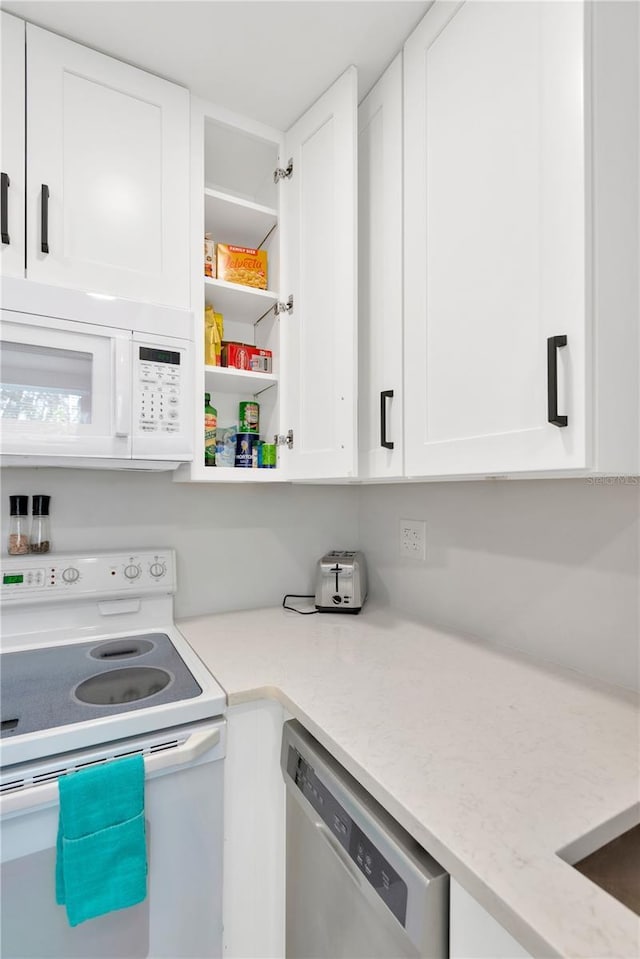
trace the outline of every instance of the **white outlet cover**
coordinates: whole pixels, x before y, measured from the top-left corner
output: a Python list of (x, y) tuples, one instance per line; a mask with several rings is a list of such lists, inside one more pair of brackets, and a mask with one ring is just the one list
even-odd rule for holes
[(400, 556), (417, 561), (424, 561), (426, 557), (426, 521), (416, 520), (400, 519)]

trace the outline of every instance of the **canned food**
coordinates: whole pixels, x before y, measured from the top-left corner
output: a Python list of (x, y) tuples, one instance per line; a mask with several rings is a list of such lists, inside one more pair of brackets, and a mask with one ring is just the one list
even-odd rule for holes
[(259, 433), (259, 404), (253, 400), (246, 402), (240, 402), (239, 407), (239, 433)]
[(275, 444), (262, 443), (259, 449), (259, 459), (258, 466), (264, 468), (276, 468), (277, 462), (277, 452)]
[(238, 432), (237, 436), (236, 445), (235, 466), (242, 468), (252, 468), (253, 464), (253, 453), (254, 445), (257, 446), (258, 438), (257, 433)]

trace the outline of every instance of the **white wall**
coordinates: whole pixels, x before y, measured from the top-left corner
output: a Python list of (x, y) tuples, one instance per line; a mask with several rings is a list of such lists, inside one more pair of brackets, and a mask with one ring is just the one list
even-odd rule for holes
[[(468, 482), (364, 487), (360, 493), (360, 545), (367, 555), (371, 573), (371, 595), (425, 622), (441, 625), (528, 652), (625, 686), (638, 686), (640, 633), (639, 620), (640, 586), (639, 541), (640, 488), (631, 480), (625, 485), (594, 485), (586, 480)], [(426, 562), (418, 563), (399, 558), (399, 519), (427, 520)]]
[(51, 493), (52, 537), (54, 550), (64, 551), (155, 546), (173, 547), (177, 550), (178, 570), (177, 616), (278, 604), (286, 592), (307, 593), (313, 588), (316, 561), (328, 548), (353, 548), (357, 531), (357, 490), (343, 487), (293, 487), (287, 484), (265, 487), (199, 486), (173, 483), (171, 475), (61, 469), (11, 469), (2, 470), (2, 553), (6, 553), (6, 537), (10, 493)]
[[(626, 686), (638, 685), (640, 630), (640, 487), (630, 485), (591, 485), (587, 480), (470, 482), (349, 487), (331, 486), (215, 487), (175, 484), (170, 475), (52, 469), (2, 471), (2, 528), (6, 538), (9, 493), (51, 493), (53, 540), (55, 550), (173, 546), (178, 554), (179, 587), (176, 602), (176, 616), (278, 604), (285, 592), (310, 592), (317, 559), (326, 549), (362, 547), (369, 563), (371, 597), (390, 604), (420, 620), (514, 647)], [(399, 519), (427, 520), (427, 562), (415, 563), (399, 558)]]

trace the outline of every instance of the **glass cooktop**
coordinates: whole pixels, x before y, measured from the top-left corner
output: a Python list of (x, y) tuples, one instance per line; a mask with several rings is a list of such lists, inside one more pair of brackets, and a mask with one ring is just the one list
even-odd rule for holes
[(149, 633), (141, 636), (4, 653), (0, 663), (0, 736), (9, 737), (197, 697), (203, 692), (165, 633)]

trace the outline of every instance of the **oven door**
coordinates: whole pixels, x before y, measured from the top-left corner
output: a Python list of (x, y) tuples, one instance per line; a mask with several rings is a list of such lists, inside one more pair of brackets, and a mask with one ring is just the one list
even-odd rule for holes
[[(3, 770), (3, 793), (0, 798), (1, 858), (1, 929), (0, 952), (3, 958), (34, 957), (41, 959), (134, 959), (138, 957), (207, 957), (217, 959), (222, 953), (223, 760), (225, 748), (225, 722), (219, 720), (170, 729), (154, 735), (119, 742), (111, 746), (69, 754), (40, 763)], [(58, 786), (50, 780), (62, 769), (141, 751), (145, 753), (145, 812), (148, 848), (148, 896), (143, 903), (70, 927), (63, 907), (55, 902), (55, 867), (58, 812)], [(35, 777), (39, 785), (18, 785)]]
[(131, 457), (131, 332), (71, 321), (3, 310), (0, 338), (0, 408), (1, 428), (0, 453), (16, 455), (59, 456)]

